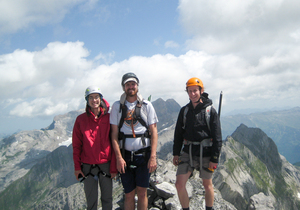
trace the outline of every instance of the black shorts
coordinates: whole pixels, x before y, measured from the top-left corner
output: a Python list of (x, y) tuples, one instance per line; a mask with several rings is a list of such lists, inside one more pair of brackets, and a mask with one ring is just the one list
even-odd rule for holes
[(148, 161), (150, 156), (150, 152), (148, 152), (144, 155), (140, 154), (136, 155), (133, 155), (133, 161), (131, 161), (131, 157), (130, 153), (125, 155), (125, 159), (127, 166), (125, 172), (126, 173), (121, 174), (121, 178), (123, 186), (125, 193), (128, 193), (135, 189), (137, 186), (140, 187), (147, 188), (149, 187), (149, 183), (150, 175), (148, 167)]

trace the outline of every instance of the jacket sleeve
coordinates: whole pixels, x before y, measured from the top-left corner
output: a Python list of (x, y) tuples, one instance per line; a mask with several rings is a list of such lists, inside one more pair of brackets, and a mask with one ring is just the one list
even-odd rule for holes
[(183, 115), (184, 107), (180, 110), (176, 124), (174, 135), (173, 153), (173, 156), (179, 156), (182, 148), (183, 140), (183, 135), (184, 131), (183, 126)]
[(211, 135), (213, 142), (211, 153), (211, 157), (210, 161), (216, 163), (218, 163), (219, 158), (221, 150), (222, 144), (222, 137), (220, 120), (218, 115), (215, 109), (213, 108), (212, 107), (210, 121)]
[(118, 173), (116, 163), (116, 155), (115, 155), (113, 147), (111, 145), (111, 158), (110, 169), (110, 173)]
[(80, 124), (78, 118), (77, 116), (77, 118), (74, 125), (73, 130), (72, 137), (73, 155), (74, 166), (75, 170), (81, 170), (81, 160), (82, 144), (83, 136), (80, 130)]

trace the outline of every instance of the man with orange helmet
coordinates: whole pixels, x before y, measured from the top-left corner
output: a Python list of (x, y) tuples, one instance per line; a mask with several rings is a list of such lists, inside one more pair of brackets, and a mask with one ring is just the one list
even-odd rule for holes
[[(206, 210), (213, 210), (214, 194), (212, 179), (212, 175), (217, 166), (222, 144), (221, 127), (219, 117), (216, 111), (212, 106), (212, 101), (208, 98), (208, 94), (204, 92), (204, 86), (202, 82), (199, 78), (193, 77), (187, 81), (186, 88), (190, 101), (188, 104), (181, 108), (176, 125), (174, 136), (173, 155), (173, 164), (178, 167), (176, 177), (176, 181), (175, 185), (177, 190), (179, 199), (183, 210), (189, 210), (189, 198), (186, 188), (186, 184), (188, 180), (192, 175), (194, 169), (198, 170), (200, 178), (202, 178), (205, 191), (205, 196)], [(209, 113), (209, 121), (207, 116)]]

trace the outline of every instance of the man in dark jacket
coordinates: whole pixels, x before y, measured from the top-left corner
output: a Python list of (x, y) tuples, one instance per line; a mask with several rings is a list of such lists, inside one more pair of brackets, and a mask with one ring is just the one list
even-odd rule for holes
[(204, 92), (204, 87), (202, 81), (198, 78), (195, 77), (188, 80), (186, 84), (186, 90), (189, 96), (190, 102), (185, 106), (181, 108), (176, 125), (174, 137), (173, 154), (173, 164), (178, 166), (175, 185), (177, 190), (179, 199), (183, 210), (189, 210), (189, 200), (186, 188), (186, 184), (194, 169), (199, 170), (199, 174), (203, 181), (203, 185), (205, 189), (205, 196), (206, 210), (212, 210), (214, 199), (214, 193), (212, 181), (212, 175), (217, 166), (222, 144), (221, 127), (219, 117), (216, 111), (212, 106), (212, 101), (208, 98), (208, 94)]

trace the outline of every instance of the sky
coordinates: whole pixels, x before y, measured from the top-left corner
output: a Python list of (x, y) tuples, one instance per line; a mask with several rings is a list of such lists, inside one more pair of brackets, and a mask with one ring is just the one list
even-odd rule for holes
[(140, 80), (139, 91), (145, 99), (152, 95), (152, 102), (160, 97), (164, 100), (174, 99), (182, 106), (189, 102), (185, 89), (186, 81), (193, 76), (201, 79), (209, 96), (218, 108), (219, 94), (223, 92), (222, 113), (233, 113), (237, 110), (267, 109), (276, 108), (281, 109), (300, 106), (299, 92), (300, 88), (300, 0), (179, 0), (133, 0), (129, 1), (79, 0), (0, 0), (0, 133), (8, 134), (21, 130), (28, 130), (45, 128), (51, 124), (54, 116), (85, 107), (84, 93), (86, 88), (91, 85), (99, 86), (105, 99), (112, 105), (122, 95), (121, 80), (122, 75), (128, 72), (134, 72)]

